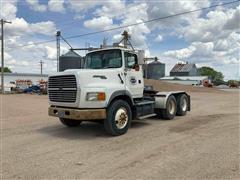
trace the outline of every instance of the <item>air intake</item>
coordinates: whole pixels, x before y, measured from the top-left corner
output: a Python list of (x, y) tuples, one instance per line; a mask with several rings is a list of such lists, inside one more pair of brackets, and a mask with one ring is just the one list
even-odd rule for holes
[(76, 101), (77, 89), (76, 77), (73, 75), (62, 75), (60, 76), (51, 76), (49, 77), (48, 86), (48, 93), (50, 101), (55, 102), (62, 102), (73, 103)]

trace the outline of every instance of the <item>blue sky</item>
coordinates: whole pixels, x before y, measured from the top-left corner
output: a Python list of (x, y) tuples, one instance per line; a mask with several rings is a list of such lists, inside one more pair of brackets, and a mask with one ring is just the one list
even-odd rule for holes
[[(153, 1), (135, 1), (107, 0), (103, 1), (49, 0), (0, 0), (1, 13), (1, 17), (7, 20), (11, 20), (12, 24), (6, 24), (5, 28), (6, 38), (5, 36), (6, 55), (5, 53), (6, 64), (15, 72), (24, 72), (39, 73), (40, 70), (39, 61), (44, 60), (44, 73), (54, 73), (56, 70), (56, 55), (55, 42), (35, 45), (31, 45), (31, 43), (54, 39), (54, 34), (60, 29), (64, 37), (92, 32), (130, 24), (156, 18), (193, 10), (212, 5), (224, 3), (229, 1), (215, 1), (205, 0), (197, 1), (189, 0), (169, 1), (165, 0)], [(173, 66), (178, 61), (187, 61), (191, 63), (196, 63), (198, 67), (205, 66), (210, 66), (224, 73), (226, 79), (240, 79), (239, 72), (239, 55), (240, 35), (239, 19), (240, 9), (239, 2), (226, 6), (221, 6), (208, 10), (198, 12), (169, 19), (113, 31), (69, 40), (73, 47), (85, 47), (87, 42), (92, 46), (98, 47), (101, 44), (104, 37), (108, 38), (108, 44), (119, 41), (122, 30), (127, 30), (131, 35), (133, 45), (138, 49), (144, 49), (147, 56), (158, 56), (160, 60), (166, 64), (166, 75)], [(62, 43), (62, 53), (67, 52), (68, 48), (66, 44)], [(26, 44), (30, 44), (29, 46), (19, 47)]]

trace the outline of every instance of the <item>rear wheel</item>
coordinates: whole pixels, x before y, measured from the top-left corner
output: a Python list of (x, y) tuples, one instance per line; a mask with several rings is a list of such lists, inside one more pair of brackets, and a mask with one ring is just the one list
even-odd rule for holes
[(126, 133), (128, 130), (129, 129), (132, 118), (132, 114), (131, 109), (129, 105), (126, 101), (121, 100), (117, 100), (113, 102), (112, 102), (108, 108), (107, 111), (107, 117), (104, 122), (104, 127), (107, 132), (108, 133), (115, 136), (121, 135)]
[(67, 126), (68, 127), (75, 127), (80, 125), (82, 121), (69, 119), (61, 118), (59, 118), (59, 119), (63, 125)]
[(179, 116), (183, 116), (186, 115), (188, 107), (188, 96), (187, 98), (186, 94), (184, 94), (180, 95), (177, 99), (177, 110), (176, 114)]
[(161, 113), (162, 117), (165, 119), (169, 120), (174, 118), (176, 114), (177, 109), (177, 105), (175, 97), (172, 95), (168, 97), (166, 105), (166, 109), (163, 109)]

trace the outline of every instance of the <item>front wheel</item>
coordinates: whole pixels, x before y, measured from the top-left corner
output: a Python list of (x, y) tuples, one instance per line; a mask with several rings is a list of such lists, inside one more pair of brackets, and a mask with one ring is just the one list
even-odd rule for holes
[(121, 135), (126, 133), (128, 130), (129, 129), (132, 118), (132, 113), (131, 109), (129, 105), (126, 101), (121, 100), (117, 100), (113, 102), (112, 102), (108, 108), (107, 111), (107, 117), (104, 122), (104, 127), (107, 132), (108, 133), (115, 136)]
[(80, 125), (82, 121), (69, 119), (61, 118), (59, 118), (59, 119), (63, 125), (67, 126), (68, 127), (75, 127)]

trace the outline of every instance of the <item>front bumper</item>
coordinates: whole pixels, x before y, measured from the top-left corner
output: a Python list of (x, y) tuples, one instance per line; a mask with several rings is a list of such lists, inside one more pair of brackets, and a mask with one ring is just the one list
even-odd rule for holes
[(53, 116), (61, 118), (71, 119), (80, 120), (97, 120), (106, 119), (106, 109), (82, 109), (68, 108), (62, 107), (50, 106), (48, 110), (48, 112), (49, 116)]

